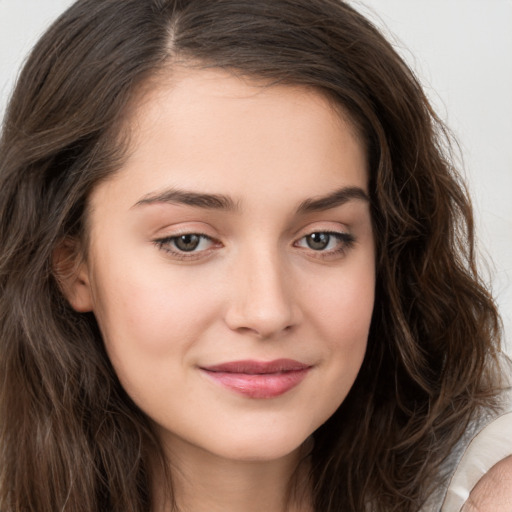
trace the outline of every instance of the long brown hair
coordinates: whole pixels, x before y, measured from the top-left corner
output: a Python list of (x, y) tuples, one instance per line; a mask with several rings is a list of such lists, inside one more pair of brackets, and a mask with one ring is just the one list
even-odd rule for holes
[(451, 162), (446, 131), (435, 115), (414, 75), (372, 24), (341, 0), (79, 0), (55, 22), (35, 47), (20, 76), (4, 121), (0, 150), (0, 505), (1, 512), (89, 512), (93, 511), (134, 512), (151, 510), (151, 476), (149, 460), (162, 453), (148, 420), (123, 391), (108, 360), (94, 316), (74, 312), (61, 293), (52, 266), (52, 253), (64, 240), (86, 239), (86, 203), (93, 186), (120, 167), (124, 154), (123, 117), (141, 86), (177, 60), (231, 70), (272, 83), (303, 85), (321, 90), (339, 104), (357, 127), (368, 150), (372, 215), (377, 245), (377, 293), (366, 358), (352, 390), (337, 412), (315, 432), (311, 474), (315, 510), (320, 512), (378, 510), (404, 512), (418, 510), (439, 477), (439, 467), (480, 407), (493, 404), (495, 360), (499, 347), (499, 320), (493, 301), (479, 279), (475, 265), (472, 214), (468, 197)]

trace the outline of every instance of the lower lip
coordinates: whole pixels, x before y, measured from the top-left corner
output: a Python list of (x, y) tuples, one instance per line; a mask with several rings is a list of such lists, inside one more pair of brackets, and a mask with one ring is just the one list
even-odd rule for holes
[(203, 371), (210, 378), (231, 390), (248, 397), (260, 399), (271, 398), (277, 397), (286, 393), (298, 385), (307, 375), (309, 368), (275, 373), (261, 374), (250, 374), (223, 372)]

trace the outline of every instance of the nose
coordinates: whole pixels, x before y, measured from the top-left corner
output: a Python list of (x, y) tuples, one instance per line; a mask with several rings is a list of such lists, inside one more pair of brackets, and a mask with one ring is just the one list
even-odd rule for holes
[(301, 322), (301, 312), (294, 291), (293, 280), (278, 255), (260, 251), (239, 259), (232, 271), (232, 279), (230, 300), (226, 314), (225, 320), (230, 329), (250, 334), (262, 339), (268, 339), (291, 330)]

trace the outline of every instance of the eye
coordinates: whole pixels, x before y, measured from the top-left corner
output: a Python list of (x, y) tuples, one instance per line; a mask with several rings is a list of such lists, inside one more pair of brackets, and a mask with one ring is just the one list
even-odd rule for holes
[(184, 252), (190, 252), (194, 251), (200, 247), (202, 242), (204, 246), (205, 237), (201, 235), (193, 234), (185, 234), (173, 238), (172, 242), (177, 249)]
[(296, 246), (307, 249), (310, 249), (316, 252), (324, 252), (334, 254), (341, 252), (349, 248), (355, 240), (351, 234), (339, 232), (313, 232), (303, 237), (296, 242)]
[(192, 256), (204, 252), (213, 247), (215, 243), (213, 239), (206, 235), (197, 233), (185, 233), (178, 235), (159, 239), (154, 242), (159, 248), (177, 257), (183, 257)]

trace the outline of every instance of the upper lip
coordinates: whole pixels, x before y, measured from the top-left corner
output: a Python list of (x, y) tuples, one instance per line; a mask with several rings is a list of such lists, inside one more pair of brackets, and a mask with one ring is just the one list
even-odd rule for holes
[(205, 367), (200, 367), (204, 370), (212, 372), (234, 373), (241, 374), (273, 374), (282, 372), (299, 371), (310, 368), (310, 365), (291, 359), (276, 359), (278, 360), (268, 361), (244, 360), (227, 362)]

